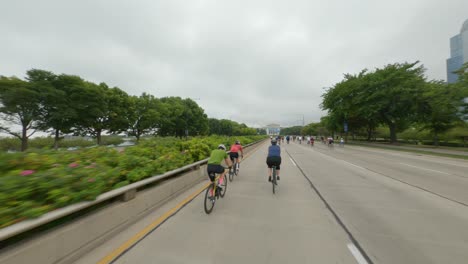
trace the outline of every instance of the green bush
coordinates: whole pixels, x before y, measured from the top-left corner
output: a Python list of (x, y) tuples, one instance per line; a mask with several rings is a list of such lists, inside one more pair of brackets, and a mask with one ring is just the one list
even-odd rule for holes
[[(43, 150), (13, 153), (0, 153), (0, 228), (7, 226), (27, 218), (34, 218), (52, 210), (82, 201), (93, 200), (100, 194), (129, 184), (143, 179), (169, 171), (208, 157), (211, 151), (221, 144), (225, 144), (228, 148), (236, 140), (240, 140), (244, 146), (265, 136), (239, 137), (231, 137), (212, 136), (210, 137), (198, 137), (187, 141), (174, 138), (153, 138), (141, 140), (139, 144), (120, 150), (105, 147), (83, 148), (74, 151), (43, 149)], [(47, 142), (46, 138), (41, 140), (37, 143)]]

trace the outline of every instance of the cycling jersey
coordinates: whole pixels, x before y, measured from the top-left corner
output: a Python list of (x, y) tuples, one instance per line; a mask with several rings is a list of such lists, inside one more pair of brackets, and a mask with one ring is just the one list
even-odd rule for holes
[(268, 150), (268, 157), (281, 157), (281, 150), (279, 146), (275, 145), (271, 145)]
[(233, 153), (238, 153), (239, 151), (243, 151), (242, 146), (239, 144), (235, 144), (231, 146), (230, 152)]
[(216, 149), (211, 152), (211, 155), (208, 161), (208, 164), (213, 164), (220, 165), (224, 159), (225, 159), (228, 157), (226, 152), (225, 151), (220, 149)]

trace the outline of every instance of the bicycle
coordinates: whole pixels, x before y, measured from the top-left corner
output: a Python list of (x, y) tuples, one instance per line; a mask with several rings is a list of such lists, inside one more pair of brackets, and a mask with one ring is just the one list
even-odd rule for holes
[(237, 159), (236, 158), (234, 162), (233, 160), (233, 164), (232, 168), (229, 168), (229, 180), (231, 183), (234, 179), (234, 175), (237, 176), (238, 176), (239, 172), (239, 168), (240, 166), (238, 162), (237, 163)]
[(278, 184), (277, 183), (277, 177), (276, 170), (276, 166), (272, 166), (272, 190), (274, 195), (275, 193), (275, 189)]
[(222, 179), (220, 174), (211, 173), (210, 176), (213, 176), (215, 179), (209, 186), (206, 190), (204, 204), (205, 214), (210, 214), (211, 213), (213, 209), (217, 199), (222, 198), (224, 197), (227, 189), (227, 182), (226, 175), (225, 173)]

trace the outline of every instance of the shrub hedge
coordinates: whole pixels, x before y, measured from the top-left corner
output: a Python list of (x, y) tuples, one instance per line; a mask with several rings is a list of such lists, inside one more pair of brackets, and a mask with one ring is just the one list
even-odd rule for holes
[[(87, 140), (83, 138), (73, 138), (71, 139), (63, 139), (59, 141), (59, 148), (80, 147), (88, 147), (96, 145), (96, 140)], [(31, 149), (49, 149), (53, 148), (54, 144), (54, 137), (36, 137), (38, 138), (33, 138), (28, 141), (29, 147)], [(0, 151), (21, 151), (21, 141), (17, 138), (13, 138), (0, 138)], [(123, 143), (124, 141), (122, 137), (116, 136), (103, 136), (101, 144), (104, 145), (117, 145)]]
[(216, 148), (218, 144), (230, 145), (234, 140), (239, 139), (243, 145), (247, 144), (265, 137), (266, 136), (248, 136), (232, 138), (217, 136), (192, 138), (187, 141), (174, 138), (157, 138), (141, 140), (138, 145), (119, 150), (105, 147), (88, 148), (72, 151), (63, 151), (46, 150), (12, 153), (0, 153), (0, 228), (16, 223), (24, 219), (37, 217), (52, 210), (82, 201), (93, 200), (100, 194), (113, 189), (121, 187), (148, 177), (166, 172), (208, 157), (212, 149)]

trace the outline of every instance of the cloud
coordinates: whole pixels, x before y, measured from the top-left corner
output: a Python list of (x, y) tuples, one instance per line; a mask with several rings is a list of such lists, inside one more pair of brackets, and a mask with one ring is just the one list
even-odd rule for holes
[(0, 44), (0, 74), (22, 76), (30, 68), (46, 69), (59, 73), (75, 74), (96, 82), (105, 82), (112, 86), (118, 86), (130, 94), (148, 92), (157, 96), (177, 96), (195, 98), (211, 117), (227, 118), (257, 126), (273, 122), (288, 125), (301, 124), (303, 114), (306, 122), (318, 121), (324, 113), (320, 109), (322, 90), (341, 80), (343, 73), (357, 73), (362, 69), (380, 67), (388, 63), (419, 60), (426, 66), (429, 78), (445, 79), (445, 60), (449, 55), (449, 38), (458, 33), (462, 23), (467, 18), (468, 2), (457, 0), (447, 3), (435, 0), (397, 1), (388, 2), (372, 1), (222, 1), (105, 1), (101, 0), (67, 1), (30, 1), (20, 0), (3, 3), (0, 30), (3, 40)]

